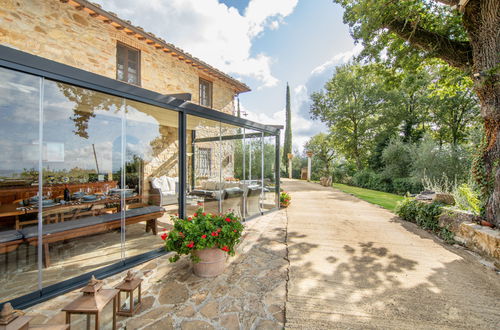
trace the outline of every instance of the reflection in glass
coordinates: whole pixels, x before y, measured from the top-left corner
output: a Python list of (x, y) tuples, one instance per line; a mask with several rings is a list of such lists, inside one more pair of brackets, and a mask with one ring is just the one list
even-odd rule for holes
[(152, 212), (160, 206), (167, 211), (162, 218), (157, 219), (153, 218), (139, 222), (133, 221), (128, 215), (126, 220), (125, 251), (125, 256), (129, 257), (147, 252), (151, 250), (162, 246), (162, 241), (156, 236), (158, 228), (170, 228), (169, 216), (178, 213), (178, 194), (179, 190), (178, 171), (178, 116), (176, 112), (137, 102), (126, 100), (125, 154), (125, 196), (126, 208), (132, 215), (148, 211)]
[(36, 223), (36, 213), (26, 211), (32, 198), (38, 193), (39, 128), (40, 86), (41, 78), (6, 69), (0, 67), (0, 270), (0, 300), (5, 301), (38, 289), (36, 249), (29, 247), (23, 242), (22, 237), (18, 231), (26, 226)]
[(199, 207), (203, 207), (205, 212), (210, 213), (217, 213), (221, 212), (223, 185), (222, 178), (222, 166), (223, 160), (227, 151), (222, 151), (220, 138), (221, 130), (221, 126), (219, 122), (209, 120), (192, 116), (187, 116), (187, 176), (186, 215), (192, 215)]
[(271, 210), (278, 207), (278, 196), (276, 190), (276, 163), (275, 165), (276, 157), (276, 137), (268, 134), (264, 134), (264, 142), (263, 146), (264, 160), (264, 172), (263, 199), (262, 203), (263, 211)]
[(31, 235), (37, 232), (35, 227), (29, 229), (30, 244), (44, 244), (43, 260), (45, 268), (42, 285), (47, 286), (119, 261), (121, 257), (121, 247), (120, 226), (121, 222), (119, 185), (122, 160), (122, 115), (123, 99), (97, 92), (53, 81), (45, 81), (44, 89), (42, 170), (43, 178), (43, 234), (42, 243), (36, 241), (36, 237)]
[(262, 146), (262, 133), (257, 131), (245, 130), (245, 148), (247, 175), (244, 181), (246, 193), (246, 203), (245, 208), (246, 210), (245, 217), (251, 217), (262, 213), (262, 200), (263, 182), (262, 171), (263, 167)]

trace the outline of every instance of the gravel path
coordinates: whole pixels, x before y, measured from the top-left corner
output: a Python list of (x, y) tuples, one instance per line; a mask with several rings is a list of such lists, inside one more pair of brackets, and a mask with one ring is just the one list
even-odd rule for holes
[(317, 329), (347, 328), (353, 329), (500, 329), (500, 276), (482, 265), (466, 251), (445, 245), (431, 235), (410, 223), (401, 221), (388, 211), (331, 188), (296, 180), (285, 180), (283, 188), (292, 194), (292, 203), (287, 210), (288, 223), (287, 240), (290, 264), (287, 298), (285, 306), (286, 328)]

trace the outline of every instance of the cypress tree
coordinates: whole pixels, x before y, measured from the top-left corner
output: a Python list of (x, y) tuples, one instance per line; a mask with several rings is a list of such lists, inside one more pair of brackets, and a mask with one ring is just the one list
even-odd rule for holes
[(292, 140), (291, 119), (290, 96), (290, 89), (288, 84), (287, 82), (286, 93), (286, 121), (285, 134), (283, 152), (283, 163), (285, 166), (285, 173), (288, 174), (288, 153), (292, 153)]

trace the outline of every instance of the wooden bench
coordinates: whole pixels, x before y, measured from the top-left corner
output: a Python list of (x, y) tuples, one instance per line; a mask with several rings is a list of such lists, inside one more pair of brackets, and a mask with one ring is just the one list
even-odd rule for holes
[(9, 230), (0, 232), (0, 254), (5, 254), (5, 266), (7, 270), (8, 264), (8, 253), (12, 251), (16, 250), (16, 260), (17, 258), (17, 250), (18, 246), (24, 242), (22, 233), (17, 230)]
[[(44, 263), (46, 267), (50, 266), (49, 244), (75, 238), (92, 235), (112, 230), (121, 227), (121, 212), (87, 217), (74, 220), (44, 225), (42, 238)], [(155, 236), (157, 233), (157, 219), (164, 214), (165, 210), (158, 206), (146, 206), (139, 208), (131, 209), (124, 212), (126, 225), (134, 224), (140, 222), (146, 221), (146, 232), (152, 231)], [(38, 229), (35, 225), (31, 227), (27, 227), (20, 231), (25, 240), (31, 245), (36, 246), (39, 244), (38, 239)]]

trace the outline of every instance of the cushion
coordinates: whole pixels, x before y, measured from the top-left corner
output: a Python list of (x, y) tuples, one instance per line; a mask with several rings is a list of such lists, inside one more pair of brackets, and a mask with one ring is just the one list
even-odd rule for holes
[(174, 178), (170, 177), (165, 177), (168, 184), (169, 189), (168, 190), (168, 191), (175, 192), (175, 182)]
[(153, 178), (151, 179), (151, 183), (153, 187), (153, 188), (158, 189), (161, 191), (162, 189), (162, 180), (161, 182), (160, 178)]
[(22, 239), (23, 237), (22, 233), (16, 230), (8, 230), (6, 231), (1, 231), (0, 234), (0, 243), (5, 243)]

